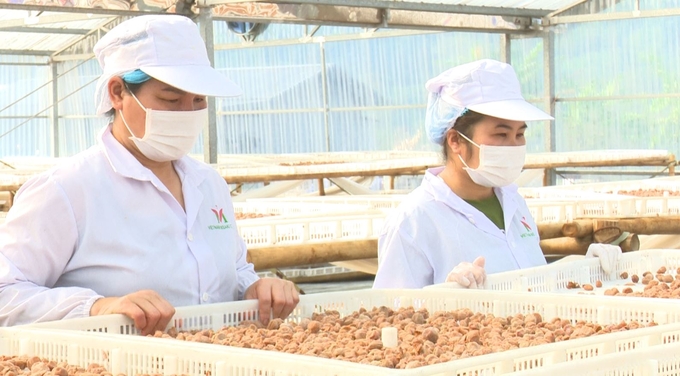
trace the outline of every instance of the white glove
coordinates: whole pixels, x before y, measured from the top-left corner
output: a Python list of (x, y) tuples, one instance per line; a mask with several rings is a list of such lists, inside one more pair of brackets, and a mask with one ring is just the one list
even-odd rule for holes
[(483, 288), (486, 281), (486, 273), (484, 268), (485, 258), (480, 256), (473, 261), (473, 263), (463, 262), (454, 267), (447, 277), (445, 282), (455, 282), (466, 288)]
[(598, 257), (600, 262), (601, 267), (606, 274), (610, 274), (618, 261), (622, 255), (622, 251), (619, 246), (608, 244), (594, 243), (589, 246), (585, 257)]

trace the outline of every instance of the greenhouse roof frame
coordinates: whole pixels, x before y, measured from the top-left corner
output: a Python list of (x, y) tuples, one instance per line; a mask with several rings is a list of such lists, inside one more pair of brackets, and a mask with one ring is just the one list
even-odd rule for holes
[[(192, 17), (198, 23), (210, 56), (214, 56), (215, 50), (307, 43), (318, 43), (324, 60), (324, 43), (332, 41), (388, 37), (446, 31), (458, 31), (499, 33), (501, 38), (501, 59), (509, 63), (511, 38), (536, 37), (543, 39), (544, 93), (542, 101), (550, 115), (555, 113), (554, 61), (555, 27), (561, 24), (633, 18), (659, 17), (680, 15), (680, 6), (657, 10), (641, 9), (639, 0), (635, 0), (635, 10), (623, 12), (611, 8), (623, 0), (44, 0), (43, 4), (0, 3), (0, 40), (2, 44), (0, 55), (13, 55), (32, 56), (33, 60), (0, 60), (0, 65), (51, 65), (53, 103), (42, 112), (51, 108), (53, 154), (57, 156), (59, 152), (58, 130), (60, 117), (57, 104), (64, 99), (58, 96), (57, 80), (65, 72), (59, 72), (59, 62), (71, 60), (87, 61), (93, 58), (92, 46), (110, 29), (129, 17), (150, 14), (182, 14)], [(243, 42), (214, 46), (214, 21), (224, 21), (316, 25), (305, 29), (298, 39), (262, 41), (243, 38)], [(210, 116), (204, 139), (205, 161), (212, 163), (216, 161), (216, 112), (214, 98), (209, 98)], [(316, 33), (322, 25), (352, 26), (365, 29), (361, 33), (315, 37)], [(546, 123), (546, 150), (555, 151), (554, 120)], [(326, 126), (328, 127), (328, 112), (326, 107)]]
[(29, 55), (55, 57), (71, 45), (94, 33), (106, 33), (105, 25), (118, 17), (145, 14), (179, 13), (197, 18), (200, 10), (209, 9), (214, 20), (267, 23), (281, 23), (321, 25), (355, 26), (373, 30), (391, 28), (410, 34), (416, 31), (464, 31), (500, 33), (514, 35), (536, 35), (550, 25), (611, 19), (680, 15), (680, 8), (650, 11), (618, 12), (599, 14), (601, 10), (615, 4), (617, 0), (482, 0), (472, 2), (465, 0), (140, 0), (99, 0), (95, 7), (85, 5), (93, 2), (86, 0), (48, 0), (42, 4), (0, 3), (0, 38), (3, 42), (2, 54)]

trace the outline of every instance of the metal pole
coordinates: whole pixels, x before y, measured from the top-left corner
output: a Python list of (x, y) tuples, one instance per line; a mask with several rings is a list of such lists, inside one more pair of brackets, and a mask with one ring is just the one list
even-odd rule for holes
[[(204, 148), (204, 162), (212, 164), (217, 163), (217, 129), (216, 102), (214, 97), (208, 97), (208, 122), (204, 130), (203, 144)], [(198, 21), (201, 34), (205, 42), (210, 62), (214, 67), (214, 27), (210, 7), (202, 7), (199, 11)]]
[(501, 34), (501, 38), (500, 43), (501, 53), (500, 57), (502, 62), (509, 64), (511, 64), (511, 35), (509, 34)]
[(52, 143), (52, 157), (60, 157), (59, 117), (59, 105), (57, 104), (59, 99), (58, 80), (59, 75), (58, 72), (58, 62), (51, 62), (52, 88), (52, 101), (54, 104), (52, 108), (51, 115), (52, 131), (51, 129)]
[[(544, 75), (544, 101), (547, 112), (553, 117), (555, 117), (555, 63), (554, 59), (555, 51), (555, 35), (553, 31), (547, 31), (543, 38), (543, 53)], [(546, 122), (545, 128), (546, 132), (545, 139), (545, 148), (547, 152), (556, 152), (555, 120)], [(546, 169), (544, 181), (544, 185), (556, 185), (556, 174), (554, 169)]]
[(324, 120), (326, 143), (326, 152), (331, 152), (330, 139), (330, 130), (329, 126), (330, 122), (329, 115), (328, 90), (327, 73), (326, 60), (325, 47), (325, 43), (321, 42), (319, 45), (320, 49), (321, 67), (322, 89), (323, 106), (324, 116)]

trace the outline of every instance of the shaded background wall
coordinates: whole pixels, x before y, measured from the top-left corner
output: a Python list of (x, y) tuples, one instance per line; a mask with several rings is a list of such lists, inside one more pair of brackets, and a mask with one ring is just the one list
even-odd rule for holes
[[(245, 95), (239, 98), (218, 100), (218, 121), (219, 153), (286, 153), (376, 150), (438, 150), (424, 137), (423, 124), (426, 99), (425, 82), (447, 68), (481, 58), (500, 59), (500, 36), (496, 34), (478, 34), (457, 32), (325, 43), (328, 115), (327, 124), (324, 116), (320, 44), (310, 44), (223, 50), (216, 51), (214, 65), (244, 88)], [(679, 89), (680, 75), (680, 16), (648, 19), (572, 24), (558, 27), (556, 38), (556, 138), (558, 151), (605, 149), (664, 149), (680, 153), (680, 140), (675, 131), (680, 122)], [(106, 119), (94, 116), (93, 82), (101, 72), (95, 60), (62, 62), (59, 72), (77, 67), (59, 79), (60, 97), (77, 92), (59, 104), (61, 155), (72, 155), (92, 145), (98, 132), (106, 123)], [(543, 89), (542, 39), (517, 39), (512, 41), (512, 62), (521, 80), (525, 97), (540, 106)], [(0, 139), (0, 156), (51, 156), (49, 111)], [(50, 66), (0, 66), (0, 110), (50, 80)], [(51, 104), (51, 87), (47, 86), (0, 113), (0, 135)], [(304, 25), (270, 25), (257, 40), (273, 40), (301, 37)], [(530, 124), (528, 139), (530, 152), (545, 151), (543, 123)], [(225, 22), (215, 22), (215, 44), (240, 43), (240, 39), (228, 30)], [(360, 33), (359, 28), (321, 27), (316, 36)], [(0, 62), (31, 62), (33, 58), (25, 56), (0, 56)], [(679, 3), (674, 0), (640, 3), (647, 9)], [(633, 10), (633, 1), (624, 1), (608, 11)], [(193, 152), (202, 153), (200, 139)]]

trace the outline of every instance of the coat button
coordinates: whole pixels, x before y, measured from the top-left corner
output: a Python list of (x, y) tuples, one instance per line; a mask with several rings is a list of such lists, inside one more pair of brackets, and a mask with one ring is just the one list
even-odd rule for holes
[(189, 240), (187, 241), (193, 241), (193, 235), (192, 233), (188, 233), (187, 239)]
[(202, 301), (205, 302), (207, 302), (209, 298), (209, 294), (207, 293), (203, 293), (202, 297)]

